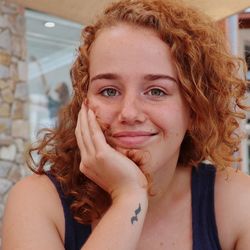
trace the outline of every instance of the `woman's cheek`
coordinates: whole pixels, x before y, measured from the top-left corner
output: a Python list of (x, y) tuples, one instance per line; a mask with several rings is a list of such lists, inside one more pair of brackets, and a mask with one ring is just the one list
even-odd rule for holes
[(103, 103), (96, 101), (98, 100), (94, 100), (90, 98), (89, 97), (88, 103), (88, 107), (93, 110), (96, 116), (99, 123), (100, 123), (101, 127), (110, 127), (114, 117), (112, 108), (108, 106)]
[(98, 101), (94, 99), (97, 99), (91, 96), (88, 96), (87, 99), (88, 104), (88, 108), (90, 108), (96, 115), (100, 115), (96, 113), (100, 113), (100, 110), (99, 110), (101, 106), (98, 102)]

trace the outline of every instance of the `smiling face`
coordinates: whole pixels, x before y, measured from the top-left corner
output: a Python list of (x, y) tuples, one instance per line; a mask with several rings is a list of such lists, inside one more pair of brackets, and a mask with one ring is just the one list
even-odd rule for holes
[(153, 173), (163, 167), (170, 167), (175, 168), (178, 158), (181, 144), (189, 124), (189, 109), (182, 97), (178, 86), (177, 73), (170, 52), (168, 45), (159, 38), (156, 33), (151, 30), (124, 24), (120, 24), (111, 28), (100, 31), (90, 50), (90, 69), (89, 67), (90, 81), (87, 95), (90, 107), (94, 110), (97, 116), (102, 122), (110, 127), (110, 134), (106, 134), (107, 141), (113, 146), (128, 149), (136, 149), (136, 150), (149, 153), (150, 157), (147, 162), (146, 166), (149, 173)]

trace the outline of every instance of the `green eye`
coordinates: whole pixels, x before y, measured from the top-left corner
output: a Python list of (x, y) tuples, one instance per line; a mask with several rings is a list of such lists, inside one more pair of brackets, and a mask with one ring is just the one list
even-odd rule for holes
[(117, 96), (118, 95), (118, 91), (115, 89), (111, 88), (108, 88), (103, 90), (102, 89), (101, 94), (104, 96)]
[(165, 92), (160, 89), (156, 88), (152, 88), (154, 89), (151, 89), (148, 91), (149, 95), (154, 96), (162, 96), (166, 95)]

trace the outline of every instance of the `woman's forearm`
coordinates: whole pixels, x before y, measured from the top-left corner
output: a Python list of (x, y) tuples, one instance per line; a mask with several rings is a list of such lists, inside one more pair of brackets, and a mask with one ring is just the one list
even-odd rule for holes
[(138, 241), (140, 237), (148, 207), (148, 202), (147, 193), (143, 191), (144, 192), (133, 192), (116, 199), (95, 228), (87, 241), (81, 250), (91, 250), (95, 249), (102, 250), (118, 250), (132, 250), (136, 249)]

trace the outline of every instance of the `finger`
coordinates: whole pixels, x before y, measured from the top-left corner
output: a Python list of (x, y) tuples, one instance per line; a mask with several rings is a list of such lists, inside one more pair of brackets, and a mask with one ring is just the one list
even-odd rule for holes
[(81, 158), (82, 158), (87, 155), (86, 152), (86, 150), (85, 145), (84, 145), (82, 136), (80, 126), (80, 120), (79, 115), (80, 117), (80, 111), (78, 115), (77, 125), (75, 130), (75, 134), (78, 146), (80, 150)]
[(87, 154), (95, 155), (95, 149), (94, 144), (91, 137), (90, 129), (87, 112), (87, 109), (85, 105), (86, 104), (82, 104), (82, 106), (80, 114), (80, 127), (81, 135), (83, 139), (83, 143), (84, 143)]
[(88, 110), (88, 114), (89, 126), (90, 132), (92, 136), (93, 143), (96, 150), (97, 151), (103, 149), (103, 147), (107, 146), (108, 145), (107, 143), (104, 135), (94, 113), (91, 109)]

